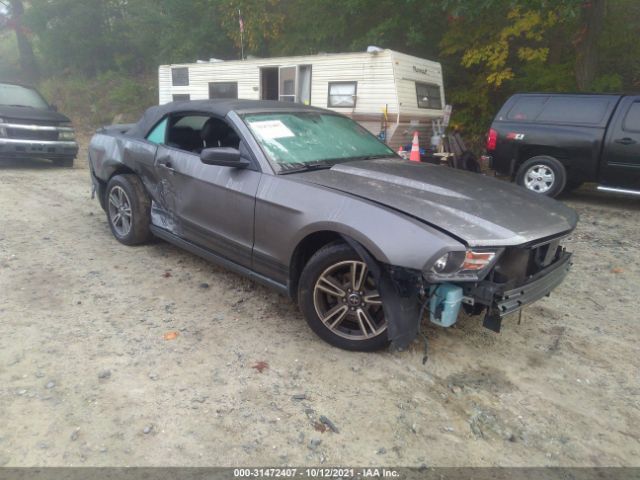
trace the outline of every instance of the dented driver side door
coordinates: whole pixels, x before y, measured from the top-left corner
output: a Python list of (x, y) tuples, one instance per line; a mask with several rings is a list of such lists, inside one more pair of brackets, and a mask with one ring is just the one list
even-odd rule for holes
[(167, 221), (164, 227), (180, 237), (245, 267), (250, 269), (254, 234), (254, 216), (256, 196), (261, 176), (260, 172), (254, 170), (208, 165), (203, 164), (197, 154), (160, 144), (156, 157), (156, 169), (159, 179), (160, 192)]

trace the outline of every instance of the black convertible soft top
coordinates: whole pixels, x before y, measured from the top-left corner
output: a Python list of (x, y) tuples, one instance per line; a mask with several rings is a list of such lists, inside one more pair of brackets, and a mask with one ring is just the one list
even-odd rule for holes
[(190, 112), (211, 114), (220, 117), (224, 117), (231, 111), (240, 112), (265, 112), (279, 110), (298, 111), (302, 110), (313, 111), (325, 111), (321, 109), (295, 103), (265, 100), (220, 99), (215, 100), (208, 100), (176, 101), (161, 105), (148, 108), (139, 121), (132, 126), (126, 133), (130, 137), (144, 138), (159, 121), (168, 114), (174, 112)]

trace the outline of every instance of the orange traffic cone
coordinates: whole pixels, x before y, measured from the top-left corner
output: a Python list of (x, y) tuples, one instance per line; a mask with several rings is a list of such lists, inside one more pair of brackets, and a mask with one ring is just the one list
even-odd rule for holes
[(419, 162), (420, 162), (420, 152), (419, 147), (418, 132), (416, 131), (415, 130), (413, 138), (411, 151), (409, 159), (410, 161)]

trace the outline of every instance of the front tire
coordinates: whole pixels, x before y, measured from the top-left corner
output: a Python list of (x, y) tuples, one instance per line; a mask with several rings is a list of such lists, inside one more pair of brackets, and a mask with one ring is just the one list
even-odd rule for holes
[(353, 249), (346, 244), (340, 242), (327, 245), (314, 254), (304, 268), (299, 281), (298, 302), (308, 324), (317, 335), (331, 345), (342, 349), (354, 351), (375, 351), (388, 346), (387, 324), (375, 280), (364, 262)]
[(150, 200), (139, 177), (133, 174), (115, 175), (108, 183), (105, 196), (106, 202), (106, 212), (111, 232), (118, 241), (126, 245), (135, 245), (147, 242), (151, 236), (150, 227)]
[(520, 167), (516, 175), (516, 183), (535, 193), (542, 194), (551, 197), (555, 197), (561, 193), (565, 188), (567, 176), (563, 164), (553, 157), (549, 156), (535, 156), (524, 162)]

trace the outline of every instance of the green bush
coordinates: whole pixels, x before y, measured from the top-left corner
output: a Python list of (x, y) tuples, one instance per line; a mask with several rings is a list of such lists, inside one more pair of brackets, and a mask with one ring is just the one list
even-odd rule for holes
[(133, 122), (138, 119), (144, 110), (158, 102), (157, 85), (157, 76), (143, 76), (135, 78), (125, 76), (114, 72), (110, 72), (93, 78), (88, 78), (81, 76), (60, 76), (48, 78), (41, 83), (40, 90), (50, 103), (55, 104), (61, 112), (69, 116), (77, 128), (93, 130), (97, 127), (113, 123), (114, 119), (119, 123)]

